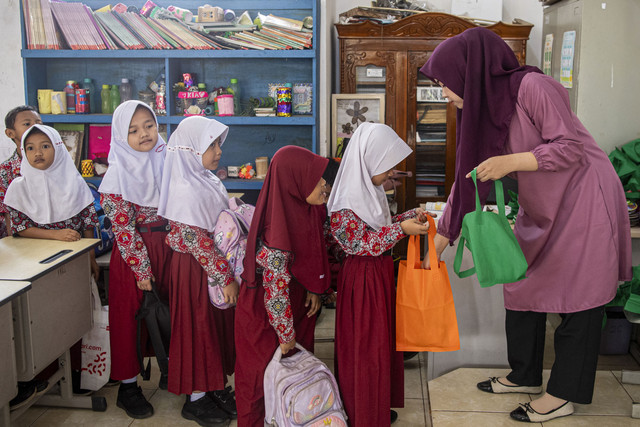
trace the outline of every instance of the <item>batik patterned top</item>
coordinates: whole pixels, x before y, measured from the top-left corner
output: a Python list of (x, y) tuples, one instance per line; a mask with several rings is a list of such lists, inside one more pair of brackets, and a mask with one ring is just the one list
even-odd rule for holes
[(24, 213), (7, 206), (7, 208), (11, 216), (11, 233), (14, 235), (27, 229), (32, 228), (38, 228), (50, 230), (72, 229), (78, 232), (82, 235), (86, 231), (99, 227), (99, 224), (93, 202), (78, 214), (66, 220), (48, 224), (40, 224), (36, 223)]
[[(296, 338), (293, 324), (293, 316), (289, 294), (289, 285), (291, 278), (288, 267), (291, 260), (291, 254), (262, 245), (257, 255), (257, 263), (263, 270), (263, 286), (265, 290), (265, 305), (270, 323), (276, 331), (281, 344), (287, 343)], [(337, 259), (342, 259), (344, 254), (332, 235), (328, 220), (324, 226), (325, 243), (328, 251)]]
[(205, 229), (198, 227), (189, 225), (174, 221), (169, 221), (171, 226), (171, 232), (167, 235), (166, 242), (171, 249), (177, 252), (191, 254), (198, 262), (210, 278), (223, 287), (229, 285), (234, 279), (231, 269), (225, 257), (217, 248), (213, 237)]
[(16, 149), (10, 157), (0, 164), (0, 238), (6, 237), (8, 232), (8, 226), (5, 222), (4, 214), (8, 212), (8, 210), (4, 202), (5, 195), (9, 185), (16, 177), (20, 176), (20, 172), (21, 160)]
[(393, 224), (388, 226), (383, 227), (377, 231), (370, 227), (362, 220), (351, 209), (346, 209), (331, 213), (331, 229), (333, 235), (343, 251), (350, 255), (367, 256), (379, 256), (394, 246), (396, 242), (405, 237), (401, 227), (401, 222), (416, 216), (415, 209), (393, 217)]
[(293, 315), (290, 302), (290, 296), (289, 285), (291, 278), (288, 268), (292, 256), (289, 253), (268, 247), (263, 245), (258, 252), (256, 260), (257, 264), (263, 269), (263, 286), (265, 290), (265, 306), (270, 323), (276, 331), (280, 343), (283, 344), (295, 339), (295, 333), (293, 325)]
[(157, 208), (136, 205), (123, 199), (121, 195), (109, 194), (101, 194), (101, 205), (105, 213), (111, 221), (114, 234), (117, 246), (123, 259), (131, 268), (135, 276), (137, 281), (147, 280), (152, 278), (151, 266), (147, 250), (140, 234), (136, 229), (136, 226), (160, 221), (164, 221), (157, 213)]

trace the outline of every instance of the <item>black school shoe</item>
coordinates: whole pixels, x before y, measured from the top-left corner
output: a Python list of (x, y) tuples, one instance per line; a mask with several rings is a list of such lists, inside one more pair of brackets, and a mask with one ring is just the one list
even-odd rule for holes
[(227, 386), (224, 390), (219, 390), (213, 391), (208, 393), (220, 409), (226, 412), (233, 420), (237, 419), (237, 410), (235, 398), (235, 392), (233, 391), (231, 386)]
[(10, 401), (10, 410), (16, 410), (29, 403), (36, 395), (36, 391), (37, 391), (35, 382), (34, 380), (26, 382), (18, 382), (18, 392), (16, 396)]
[(162, 373), (161, 371), (160, 375), (159, 386), (158, 384), (159, 389), (163, 390), (167, 390), (168, 388), (168, 373)]
[(186, 397), (186, 401), (182, 409), (181, 414), (183, 418), (197, 422), (200, 425), (206, 427), (216, 427), (229, 425), (230, 421), (229, 415), (226, 412), (219, 408), (209, 394), (205, 394), (203, 397), (191, 403), (189, 394)]
[(152, 405), (145, 398), (140, 387), (135, 382), (129, 384), (121, 383), (118, 390), (117, 400), (116, 405), (121, 408), (124, 409), (128, 416), (137, 419), (144, 419), (152, 416), (154, 412)]

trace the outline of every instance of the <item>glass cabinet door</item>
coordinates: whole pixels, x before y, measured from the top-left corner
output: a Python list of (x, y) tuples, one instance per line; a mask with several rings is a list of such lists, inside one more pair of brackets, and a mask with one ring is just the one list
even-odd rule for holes
[(357, 66), (355, 68), (355, 93), (386, 94), (386, 83), (387, 71), (386, 66), (381, 66), (370, 64), (369, 65)]
[(414, 150), (414, 154), (409, 161), (408, 170), (414, 171), (414, 175), (411, 179), (407, 197), (408, 201), (416, 206), (426, 202), (445, 201), (453, 184), (455, 168), (455, 131), (456, 109), (444, 99), (442, 88), (423, 75), (419, 70), (428, 59), (430, 52), (410, 52), (408, 57), (407, 112), (407, 142)]
[(420, 203), (429, 199), (445, 197), (446, 160), (447, 132), (447, 101), (443, 97), (442, 88), (429, 80), (419, 73), (416, 91), (416, 123), (415, 127), (416, 177), (416, 201)]

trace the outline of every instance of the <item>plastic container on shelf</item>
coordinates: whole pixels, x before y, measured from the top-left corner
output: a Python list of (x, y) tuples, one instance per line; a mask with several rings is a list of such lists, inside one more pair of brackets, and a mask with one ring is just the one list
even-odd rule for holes
[(98, 100), (98, 96), (96, 90), (96, 88), (91, 78), (84, 78), (82, 85), (82, 88), (86, 90), (87, 96), (89, 103), (89, 113), (98, 113), (98, 108), (97, 104)]
[(289, 82), (282, 87), (277, 88), (277, 109), (276, 107), (277, 116), (282, 117), (291, 117), (292, 113), (292, 86)]
[(121, 84), (119, 89), (120, 97), (120, 102), (124, 102), (133, 99), (133, 89), (131, 84), (127, 78), (122, 78), (121, 80)]
[(111, 109), (111, 103), (110, 96), (111, 92), (110, 85), (104, 84), (102, 85), (101, 96), (101, 110), (102, 114), (112, 114), (113, 112)]
[[(198, 98), (196, 105), (202, 110), (204, 111), (206, 109), (208, 101), (208, 96), (203, 98)], [(196, 86), (198, 86), (198, 91), (203, 92), (207, 92), (206, 85), (205, 83), (200, 83)]]
[(154, 108), (154, 103), (155, 95), (153, 92), (144, 90), (146, 91), (139, 91), (138, 94), (139, 100), (144, 103), (148, 105), (150, 106), (148, 107)]
[(241, 111), (240, 108), (240, 89), (238, 84), (238, 80), (236, 78), (232, 78), (230, 81), (229, 91), (233, 94), (233, 102), (234, 110), (233, 114), (235, 115), (239, 115)]
[(75, 92), (75, 88), (76, 82), (73, 80), (69, 80), (63, 90), (65, 92), (66, 102), (66, 110), (67, 114), (76, 114), (75, 105), (75, 101), (76, 97)]
[(155, 109), (156, 115), (167, 115), (166, 106), (166, 89), (164, 79), (160, 84), (155, 96)]
[(111, 87), (110, 96), (111, 112), (112, 114), (115, 110), (120, 104), (120, 94), (119, 90), (118, 85), (112, 85)]
[(234, 102), (235, 98), (234, 95), (228, 94), (217, 95), (216, 100), (218, 108), (218, 116), (234, 116)]

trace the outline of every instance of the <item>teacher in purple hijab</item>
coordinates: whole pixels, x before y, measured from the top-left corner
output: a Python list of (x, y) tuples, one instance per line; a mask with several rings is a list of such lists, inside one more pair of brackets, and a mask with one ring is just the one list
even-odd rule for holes
[(547, 313), (559, 313), (563, 319), (554, 336), (555, 359), (545, 393), (511, 411), (511, 417), (519, 421), (541, 422), (574, 413), (573, 403), (588, 404), (592, 401), (604, 308), (614, 297), (620, 280), (630, 280), (632, 276), (630, 229), (625, 196), (619, 179), (606, 155), (571, 110), (567, 90), (536, 67), (520, 66), (513, 52), (499, 36), (485, 28), (473, 28), (441, 43), (420, 71), (443, 88), (444, 94), (457, 108), (457, 130), (456, 177), (435, 239), (438, 255), (459, 236), (463, 215), (475, 209), (475, 188), (468, 172), (477, 167), (481, 200), (484, 204), (493, 181), (508, 175), (518, 180), (520, 209), (513, 229), (529, 265), (526, 280), (503, 285), (506, 320), (507, 351), (511, 372), (504, 378), (492, 378), (477, 384), (480, 390), (491, 393), (542, 393), (542, 367)]

